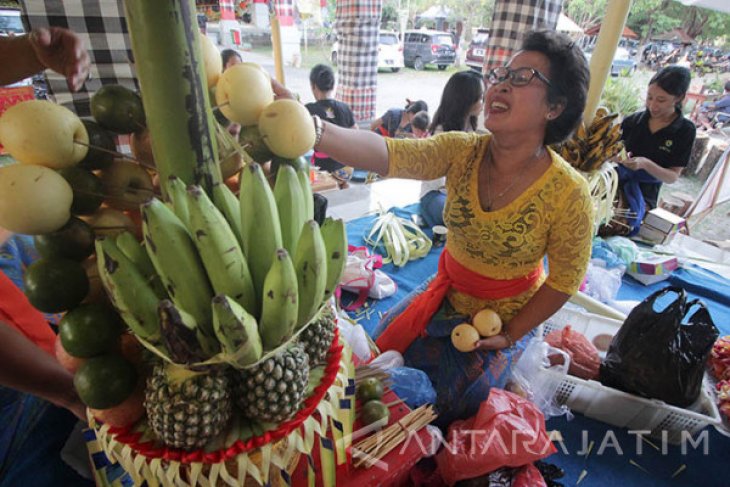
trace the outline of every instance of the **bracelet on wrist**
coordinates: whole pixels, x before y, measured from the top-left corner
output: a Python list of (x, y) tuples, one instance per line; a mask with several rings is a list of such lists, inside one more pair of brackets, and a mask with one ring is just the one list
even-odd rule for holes
[(318, 115), (312, 115), (315, 131), (315, 136), (314, 147), (316, 148), (320, 144), (324, 131), (324, 125), (321, 119)]
[(508, 347), (506, 348), (512, 348), (515, 344), (515, 342), (511, 336), (506, 330), (501, 330), (501, 335), (506, 339), (508, 343)]

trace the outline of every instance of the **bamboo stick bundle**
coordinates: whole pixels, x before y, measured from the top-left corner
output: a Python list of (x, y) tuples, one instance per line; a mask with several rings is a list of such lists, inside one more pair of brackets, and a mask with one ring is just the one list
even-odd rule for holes
[(409, 436), (432, 422), (437, 416), (433, 409), (432, 405), (424, 405), (412, 411), (395, 423), (355, 444), (353, 450), (354, 466), (369, 468), (395, 448)]

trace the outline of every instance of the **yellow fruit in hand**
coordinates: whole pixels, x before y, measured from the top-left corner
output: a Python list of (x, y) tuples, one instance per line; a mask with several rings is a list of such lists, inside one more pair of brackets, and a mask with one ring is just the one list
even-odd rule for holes
[(451, 337), (452, 343), (456, 349), (462, 352), (468, 352), (473, 351), (476, 347), (476, 343), (480, 338), (479, 334), (476, 328), (470, 324), (466, 323), (459, 324), (452, 330)]
[(276, 155), (283, 158), (292, 159), (298, 158), (313, 148), (315, 140), (315, 130), (312, 118), (307, 109), (300, 103), (294, 100), (282, 99), (273, 102), (263, 110), (258, 121), (259, 131), (267, 147)]
[(208, 88), (212, 88), (217, 84), (223, 68), (221, 54), (211, 39), (205, 35), (200, 35), (200, 44), (205, 70)]
[(502, 320), (496, 312), (490, 309), (483, 309), (474, 316), (473, 325), (482, 337), (490, 337), (499, 334), (502, 328)]

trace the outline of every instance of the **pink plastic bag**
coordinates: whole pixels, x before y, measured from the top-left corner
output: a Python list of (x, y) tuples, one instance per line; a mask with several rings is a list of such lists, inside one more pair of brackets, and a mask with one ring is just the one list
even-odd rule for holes
[(581, 333), (573, 331), (569, 324), (562, 329), (553, 331), (545, 337), (545, 341), (551, 346), (565, 351), (570, 357), (570, 361), (568, 373), (573, 376), (588, 380), (593, 380), (598, 379), (600, 366), (601, 363), (598, 351), (594, 345)]
[(463, 421), (456, 421), (449, 427), (448, 438), (448, 446), (443, 448), (436, 456), (439, 472), (446, 483), (451, 486), (460, 480), (480, 477), (501, 467), (519, 467), (549, 456), (557, 451), (546, 433), (544, 416), (533, 403), (515, 394), (500, 389), (492, 388), (486, 401), (482, 403), (476, 416)]

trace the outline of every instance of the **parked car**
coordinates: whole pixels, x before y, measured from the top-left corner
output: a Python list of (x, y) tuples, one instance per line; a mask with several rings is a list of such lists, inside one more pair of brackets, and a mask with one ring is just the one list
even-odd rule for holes
[(21, 19), (20, 11), (18, 9), (6, 8), (0, 8), (0, 36), (22, 35), (25, 31)]
[[(637, 63), (626, 48), (622, 47), (617, 47), (611, 66), (610, 73), (613, 76), (633, 75), (637, 68)], [(592, 54), (592, 49), (591, 49), (584, 52), (589, 62)]]
[[(404, 65), (403, 45), (395, 32), (389, 31), (379, 31), (378, 56), (378, 69), (389, 69), (393, 72), (398, 72)], [(331, 61), (333, 65), (337, 66), (339, 43), (337, 40), (332, 46), (331, 55)]]
[(466, 64), (471, 68), (481, 73), (484, 63), (484, 58), (489, 36), (489, 29), (479, 29), (477, 33), (470, 43), (466, 53)]
[(443, 70), (455, 62), (456, 52), (455, 41), (453, 35), (447, 32), (430, 30), (411, 30), (404, 33), (404, 62), (406, 66), (412, 67), (417, 70), (422, 70), (425, 66), (430, 64), (438, 66), (438, 70)]

